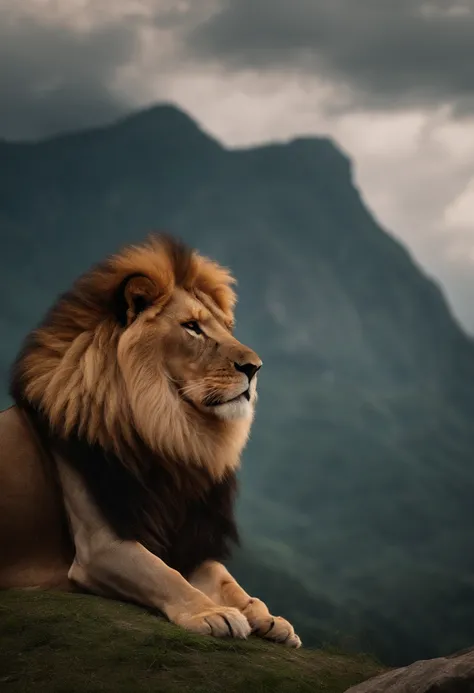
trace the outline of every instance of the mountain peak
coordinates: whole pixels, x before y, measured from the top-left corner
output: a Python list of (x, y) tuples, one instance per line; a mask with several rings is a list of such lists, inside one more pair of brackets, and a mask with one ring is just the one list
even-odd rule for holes
[(347, 167), (351, 167), (351, 159), (335, 141), (331, 137), (325, 136), (317, 136), (308, 135), (304, 136), (299, 136), (289, 140), (287, 146), (297, 152), (304, 152), (308, 155), (316, 154), (319, 156), (325, 155), (330, 156), (335, 160), (339, 159)]
[[(83, 147), (98, 144), (103, 147), (104, 143), (115, 144), (118, 139), (133, 146), (146, 147), (159, 145), (161, 149), (169, 147), (175, 148), (179, 142), (179, 148), (191, 151), (201, 151), (206, 150), (211, 154), (222, 150), (220, 143), (201, 128), (199, 124), (188, 114), (183, 110), (169, 103), (163, 103), (136, 110), (116, 118), (103, 124), (57, 135), (40, 140), (37, 144), (55, 147), (59, 145), (66, 150), (79, 145)], [(23, 144), (15, 142), (16, 146)]]
[(154, 104), (154, 105), (138, 110), (120, 118), (112, 125), (112, 129), (116, 129), (140, 132), (141, 137), (166, 138), (170, 135), (189, 141), (191, 139), (195, 140), (206, 141), (208, 145), (221, 148), (216, 139), (202, 129), (193, 117), (183, 110), (170, 103)]

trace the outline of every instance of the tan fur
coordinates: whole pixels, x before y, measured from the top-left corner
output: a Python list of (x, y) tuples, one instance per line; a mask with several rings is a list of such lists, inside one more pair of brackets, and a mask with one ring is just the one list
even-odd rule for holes
[(68, 578), (68, 570), (74, 555), (74, 550), (66, 531), (66, 523), (60, 489), (56, 483), (55, 472), (49, 459), (42, 455), (31, 429), (16, 407), (12, 407), (0, 413), (0, 588), (58, 588), (67, 590), (73, 587)]
[[(14, 381), (22, 396), (45, 415), (52, 429), (65, 440), (74, 431), (115, 454), (124, 465), (140, 464), (130, 453), (138, 436), (152, 450), (175, 463), (205, 468), (217, 482), (237, 466), (250, 429), (256, 397), (256, 377), (247, 378), (242, 366), (261, 367), (257, 354), (233, 338), (234, 281), (226, 269), (166, 238), (154, 237), (141, 246), (127, 248), (79, 279), (69, 293), (61, 298), (27, 343), (16, 364)], [(24, 415), (15, 406), (0, 415), (0, 587), (57, 587), (68, 590), (73, 584), (99, 594), (128, 599), (160, 609), (173, 621), (195, 632), (246, 637), (252, 628), (260, 635), (297, 647), (301, 643), (288, 622), (272, 618), (263, 602), (251, 599), (219, 563), (206, 563), (188, 581), (137, 542), (118, 540), (90, 496), (80, 476), (52, 452), (43, 449)], [(122, 284), (126, 327), (117, 322), (115, 299)], [(197, 321), (206, 335), (198, 334), (189, 321)]]
[(301, 640), (296, 634), (292, 625), (285, 619), (279, 616), (272, 616), (266, 604), (258, 598), (250, 597), (221, 563), (214, 561), (206, 561), (190, 578), (190, 583), (211, 599), (214, 603), (236, 608), (246, 617), (253, 632), (259, 636), (277, 642), (284, 642), (288, 647), (301, 647)]

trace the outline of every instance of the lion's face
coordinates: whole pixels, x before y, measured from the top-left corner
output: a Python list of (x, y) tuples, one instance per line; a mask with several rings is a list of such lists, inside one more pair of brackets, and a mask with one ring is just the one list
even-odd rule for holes
[(151, 306), (143, 312), (121, 337), (118, 349), (118, 358), (132, 401), (146, 400), (149, 406), (163, 407), (164, 388), (183, 407), (189, 407), (205, 416), (225, 420), (231, 420), (251, 418), (257, 395), (257, 372), (263, 363), (255, 352), (235, 339), (231, 331), (232, 327), (226, 317), (207, 296), (197, 291), (194, 295), (181, 288), (176, 288), (164, 307)]

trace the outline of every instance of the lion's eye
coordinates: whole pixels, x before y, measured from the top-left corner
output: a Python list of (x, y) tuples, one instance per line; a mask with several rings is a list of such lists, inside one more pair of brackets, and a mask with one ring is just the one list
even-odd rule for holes
[(182, 326), (189, 331), (193, 332), (197, 335), (202, 335), (203, 333), (197, 321), (187, 321), (189, 322), (182, 323)]

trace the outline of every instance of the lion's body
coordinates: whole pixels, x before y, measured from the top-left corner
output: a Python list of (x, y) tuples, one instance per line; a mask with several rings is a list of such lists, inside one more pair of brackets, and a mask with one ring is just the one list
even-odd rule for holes
[(10, 392), (16, 406), (0, 413), (0, 587), (81, 588), (100, 594), (131, 599), (163, 611), (171, 620), (195, 631), (246, 638), (252, 625), (264, 636), (298, 646), (299, 640), (286, 620), (273, 621), (265, 605), (249, 597), (221, 565), (239, 538), (233, 514), (237, 467), (251, 427), (256, 399), (256, 373), (262, 364), (256, 353), (236, 340), (232, 333), (235, 297), (230, 272), (173, 240), (158, 236), (142, 246), (127, 248), (87, 273), (54, 305), (40, 326), (29, 335), (13, 367)]
[(50, 459), (42, 453), (30, 426), (17, 407), (13, 406), (0, 413), (0, 589), (16, 587), (21, 588), (28, 587), (72, 589), (72, 584), (67, 577), (74, 554), (74, 547), (67, 529), (67, 522), (60, 489)]

